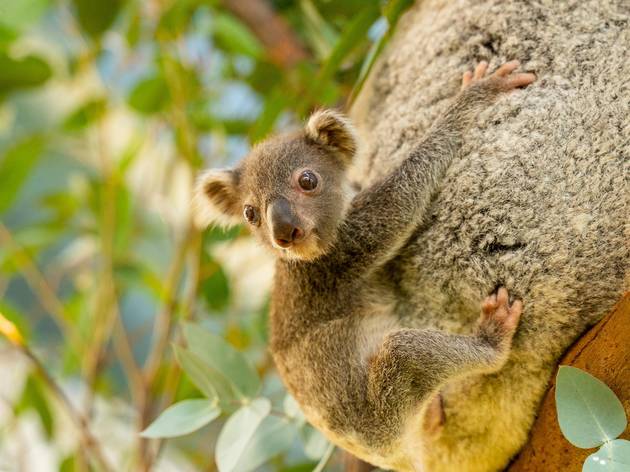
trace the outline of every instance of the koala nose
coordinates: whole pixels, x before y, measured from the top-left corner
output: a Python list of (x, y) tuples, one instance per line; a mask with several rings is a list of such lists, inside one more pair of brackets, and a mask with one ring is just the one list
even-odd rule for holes
[(286, 226), (278, 229), (278, 232), (274, 231), (274, 239), (276, 243), (280, 246), (284, 248), (291, 246), (294, 242), (298, 241), (302, 238), (303, 232), (300, 228), (293, 227), (291, 224)]
[(284, 248), (290, 247), (293, 243), (298, 241), (303, 238), (304, 232), (299, 226), (296, 218), (291, 209), (289, 202), (285, 199), (281, 198), (272, 203), (269, 207), (272, 237), (277, 245)]

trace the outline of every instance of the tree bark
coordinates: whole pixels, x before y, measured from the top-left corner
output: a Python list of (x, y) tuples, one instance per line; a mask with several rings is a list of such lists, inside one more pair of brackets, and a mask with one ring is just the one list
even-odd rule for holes
[[(567, 352), (560, 364), (573, 366), (584, 370), (606, 383), (621, 400), (628, 417), (630, 417), (630, 291), (616, 306), (613, 311), (578, 340)], [(558, 425), (555, 401), (555, 376), (542, 403), (528, 443), (507, 470), (510, 472), (581, 471), (584, 460), (597, 449), (580, 449), (570, 444), (563, 436)], [(630, 440), (630, 428), (626, 430), (621, 437)]]

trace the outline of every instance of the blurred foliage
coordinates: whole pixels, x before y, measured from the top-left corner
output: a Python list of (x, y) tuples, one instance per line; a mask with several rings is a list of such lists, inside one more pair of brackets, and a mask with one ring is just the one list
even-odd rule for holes
[[(263, 258), (234, 256), (249, 250), (243, 229), (196, 231), (190, 222), (189, 203), (194, 174), (203, 167), (229, 165), (243, 156), (252, 144), (274, 131), (299, 122), (316, 106), (344, 106), (358, 91), (409, 0), (298, 0), (243, 0), (239, 9), (232, 0), (0, 0), (0, 312), (24, 334), (28, 351), (34, 353), (96, 437), (106, 459), (102, 462), (91, 442), (68, 441), (68, 412), (61, 395), (31, 363), (17, 363), (15, 378), (0, 389), (0, 469), (19, 470), (24, 461), (40, 470), (219, 470), (223, 471), (339, 469), (330, 444), (306, 422), (294, 400), (285, 394), (266, 350), (266, 287), (270, 282)], [(35, 413), (38, 434), (23, 439), (17, 432)], [(0, 344), (0, 369), (15, 363), (10, 344)], [(247, 8), (255, 3), (267, 7), (276, 23), (250, 16), (260, 8)], [(272, 43), (264, 28), (285, 28), (280, 42)], [(46, 451), (44, 465), (37, 461), (37, 451)], [(250, 270), (260, 275), (246, 282)]]

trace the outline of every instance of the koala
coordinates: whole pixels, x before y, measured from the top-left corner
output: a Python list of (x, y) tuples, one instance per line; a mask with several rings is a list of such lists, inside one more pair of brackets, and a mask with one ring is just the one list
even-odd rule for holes
[(361, 144), (349, 176), (362, 187), (367, 187), (395, 169), (424, 138), (433, 123), (448, 108), (459, 84), (447, 74), (454, 69), (486, 58), (494, 69), (506, 58), (521, 58), (521, 70), (536, 72), (537, 80), (525, 93), (505, 94), (479, 115), (466, 134), (459, 158), (451, 163), (424, 220), (397, 255), (374, 275), (396, 295), (396, 305), (407, 326), (467, 335), (475, 331), (480, 300), (500, 285), (526, 302), (506, 365), (494, 374), (467, 377), (443, 387), (440, 394), (446, 421), (424, 456), (430, 472), (493, 472), (503, 470), (526, 442), (539, 407), (563, 353), (591, 326), (606, 316), (630, 287), (630, 128), (628, 117), (630, 63), (627, 59), (630, 40), (630, 12), (627, 0), (559, 0), (551, 2), (524, 2), (520, 0), (426, 0), (414, 2), (402, 19), (349, 112)]
[(352, 125), (342, 114), (329, 110), (314, 112), (302, 130), (270, 138), (258, 145), (235, 169), (209, 170), (200, 176), (193, 201), (198, 224), (246, 222), (259, 241), (277, 257), (270, 314), (272, 355), (285, 385), (301, 406), (308, 420), (333, 442), (361, 458), (383, 468), (404, 471), (425, 471), (423, 456), (448, 419), (443, 417), (440, 390), (471, 375), (483, 375), (499, 371), (507, 360), (522, 309), (521, 300), (509, 301), (508, 291), (502, 287), (482, 302), (480, 319), (474, 333), (466, 335), (410, 327), (398, 309), (395, 295), (375, 277), (376, 272), (395, 256), (420, 223), (452, 160), (458, 155), (464, 135), (478, 113), (490, 106), (499, 95), (534, 82), (533, 73), (517, 73), (518, 60), (502, 64), (493, 74), (486, 77), (487, 61), (463, 75), (461, 91), (419, 144), (395, 170), (354, 195), (346, 173), (359, 146)]

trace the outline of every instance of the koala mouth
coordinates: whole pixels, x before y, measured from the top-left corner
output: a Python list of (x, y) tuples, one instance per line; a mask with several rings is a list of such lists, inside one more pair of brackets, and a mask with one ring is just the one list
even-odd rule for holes
[(287, 259), (296, 260), (302, 260), (306, 261), (313, 260), (320, 256), (325, 252), (321, 246), (319, 237), (313, 232), (309, 232), (302, 236), (301, 238), (288, 242), (288, 244), (281, 244), (277, 241), (273, 242), (274, 246), (281, 251), (281, 256)]

